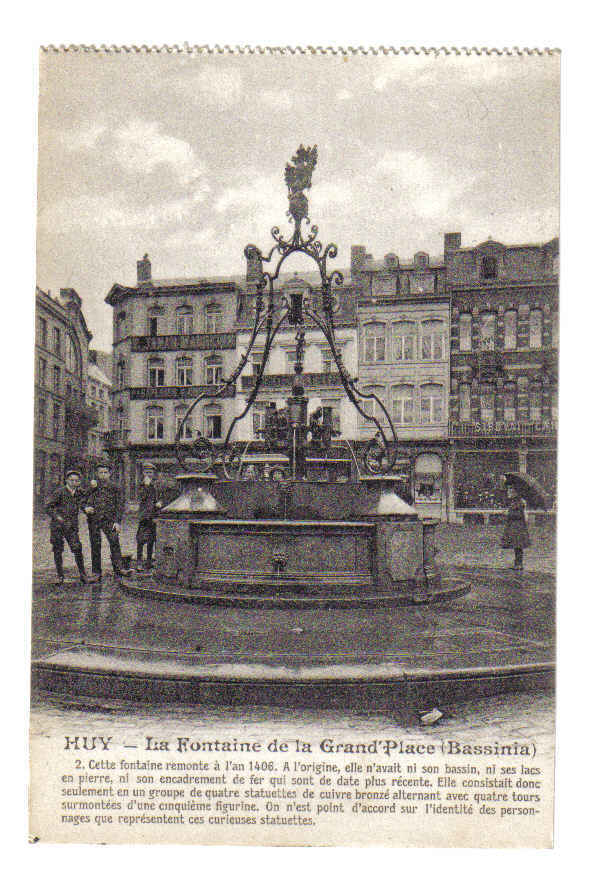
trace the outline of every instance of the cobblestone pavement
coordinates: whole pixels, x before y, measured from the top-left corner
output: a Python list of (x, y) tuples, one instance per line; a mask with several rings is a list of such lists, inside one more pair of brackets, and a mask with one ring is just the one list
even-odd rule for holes
[[(443, 523), (436, 529), (436, 543), (439, 550), (438, 561), (441, 566), (485, 567), (496, 569), (509, 568), (513, 562), (513, 553), (503, 550), (500, 545), (502, 525), (452, 525)], [(544, 527), (533, 523), (530, 527), (531, 548), (525, 551), (524, 557), (526, 569), (533, 572), (545, 572), (554, 573), (556, 568), (555, 528), (547, 523)], [(35, 516), (33, 535), (34, 570), (53, 569), (53, 558), (49, 540), (49, 522), (47, 516)], [(135, 555), (136, 548), (135, 539), (137, 524), (135, 517), (127, 515), (123, 521), (121, 540), (123, 554)], [(81, 517), (80, 534), (87, 566), (90, 567), (90, 553), (86, 521)], [(108, 546), (103, 538), (103, 565), (106, 571), (110, 565)], [(75, 564), (66, 545), (63, 564), (73, 570)]]

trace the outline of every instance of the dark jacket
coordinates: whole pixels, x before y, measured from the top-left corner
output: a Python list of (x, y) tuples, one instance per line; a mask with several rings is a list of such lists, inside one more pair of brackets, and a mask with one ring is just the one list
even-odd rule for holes
[(121, 523), (124, 507), (124, 502), (121, 490), (114, 484), (110, 482), (103, 482), (99, 481), (97, 487), (86, 493), (86, 501), (83, 506), (92, 506), (95, 510), (92, 517), (98, 522), (102, 522)]
[[(78, 529), (78, 517), (85, 495), (83, 490), (79, 488), (72, 494), (65, 485), (58, 488), (46, 504), (46, 512), (50, 515), (52, 529), (57, 526), (61, 526), (77, 531)], [(63, 521), (59, 523), (57, 516), (61, 517)]]
[(530, 540), (525, 515), (525, 503), (521, 497), (517, 496), (509, 500), (506, 520), (501, 545), (504, 549), (527, 548), (530, 544)]
[(138, 517), (140, 521), (145, 520), (153, 520), (157, 513), (158, 509), (155, 504), (159, 499), (158, 493), (155, 486), (152, 482), (149, 486), (142, 484), (139, 490), (139, 504)]

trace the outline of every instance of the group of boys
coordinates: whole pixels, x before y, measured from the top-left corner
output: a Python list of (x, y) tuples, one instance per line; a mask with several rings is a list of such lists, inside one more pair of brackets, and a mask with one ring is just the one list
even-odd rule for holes
[[(114, 574), (128, 577), (130, 570), (124, 567), (119, 538), (124, 507), (124, 501), (121, 489), (111, 481), (111, 467), (109, 462), (101, 461), (96, 468), (96, 478), (90, 481), (89, 487), (82, 489), (82, 475), (77, 469), (71, 469), (66, 472), (65, 485), (59, 488), (45, 506), (51, 520), (51, 541), (58, 581), (64, 582), (63, 559), (64, 543), (67, 542), (76, 562), (81, 582), (95, 583), (101, 581), (102, 575), (101, 550), (103, 533), (109, 545)], [(155, 515), (161, 506), (152, 477), (154, 470), (153, 465), (144, 465), (144, 477), (139, 496), (139, 524), (137, 532), (137, 561), (139, 566), (142, 562), (144, 544), (148, 547), (146, 569), (150, 568), (156, 536)], [(79, 532), (79, 515), (81, 511), (87, 516), (92, 565), (92, 575), (86, 574)]]

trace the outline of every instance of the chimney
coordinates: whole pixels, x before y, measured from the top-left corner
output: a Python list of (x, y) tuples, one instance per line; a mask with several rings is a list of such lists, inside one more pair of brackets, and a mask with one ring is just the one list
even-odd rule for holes
[(246, 263), (246, 283), (248, 287), (252, 286), (256, 286), (258, 281), (261, 277), (263, 272), (263, 267), (259, 250), (254, 245), (248, 245), (245, 251)]
[(147, 254), (146, 253), (141, 261), (137, 261), (137, 280), (138, 284), (147, 283), (151, 283), (151, 263)]
[(59, 292), (59, 301), (66, 308), (73, 305), (74, 307), (81, 308), (82, 303), (81, 299), (74, 288), (61, 288)]
[(356, 277), (359, 272), (365, 267), (366, 257), (366, 249), (364, 246), (356, 245), (351, 245), (350, 268), (352, 277)]
[(461, 245), (461, 232), (444, 233), (444, 261), (446, 262), (450, 254), (460, 249)]

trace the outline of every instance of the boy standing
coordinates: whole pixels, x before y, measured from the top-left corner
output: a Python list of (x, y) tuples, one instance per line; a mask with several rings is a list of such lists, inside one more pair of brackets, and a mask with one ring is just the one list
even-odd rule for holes
[(162, 505), (158, 497), (157, 490), (153, 481), (155, 467), (147, 462), (144, 466), (144, 477), (139, 493), (139, 523), (136, 535), (137, 549), (137, 567), (141, 566), (143, 559), (143, 546), (147, 546), (147, 561), (144, 568), (148, 570), (152, 568), (152, 561), (154, 545), (156, 540), (156, 531), (155, 518), (157, 511)]
[(101, 536), (103, 532), (109, 544), (114, 574), (128, 576), (130, 571), (123, 569), (119, 536), (124, 505), (121, 490), (114, 484), (110, 482), (111, 466), (109, 461), (101, 461), (97, 468), (97, 486), (87, 493), (84, 510), (88, 516), (92, 516), (92, 521), (89, 525), (89, 530), (93, 572), (101, 578)]
[(83, 494), (80, 488), (81, 480), (81, 475), (78, 470), (71, 469), (66, 472), (65, 485), (59, 488), (46, 504), (46, 510), (51, 519), (51, 541), (58, 580), (59, 584), (64, 582), (63, 559), (64, 542), (66, 540), (74, 557), (79, 573), (81, 582), (98, 581), (94, 578), (89, 579), (86, 575), (82, 550), (79, 534), (78, 517)]

